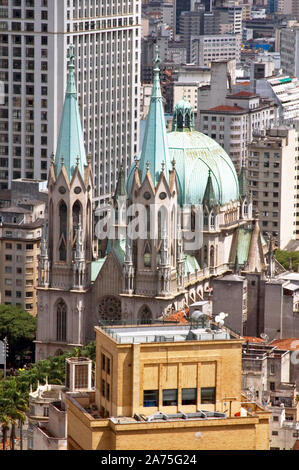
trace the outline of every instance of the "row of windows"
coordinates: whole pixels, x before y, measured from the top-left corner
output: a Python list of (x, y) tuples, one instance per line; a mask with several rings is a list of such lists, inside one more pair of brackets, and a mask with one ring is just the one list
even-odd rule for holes
[[(197, 405), (197, 388), (183, 388), (181, 392), (181, 401), (180, 405)], [(216, 404), (216, 387), (204, 387), (200, 389), (200, 404)], [(166, 389), (162, 391), (162, 406), (178, 406), (178, 389)], [(159, 407), (159, 390), (144, 390), (143, 399), (143, 407)]]

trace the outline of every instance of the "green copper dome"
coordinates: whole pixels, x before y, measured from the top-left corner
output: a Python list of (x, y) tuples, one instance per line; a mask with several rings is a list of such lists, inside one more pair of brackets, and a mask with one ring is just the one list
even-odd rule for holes
[[(208, 205), (218, 204), (223, 205), (231, 201), (239, 201), (239, 184), (237, 175), (232, 161), (223, 148), (215, 141), (206, 135), (194, 130), (194, 115), (192, 105), (184, 97), (174, 108), (172, 132), (166, 133), (166, 129), (159, 78), (159, 60), (157, 52), (155, 61), (153, 89), (150, 107), (147, 119), (145, 136), (141, 153), (138, 159), (138, 164), (133, 164), (128, 174), (127, 187), (127, 192), (130, 198), (135, 168), (138, 166), (141, 181), (145, 180), (146, 168), (150, 170), (154, 184), (158, 182), (162, 166), (163, 164), (166, 178), (174, 160), (177, 175), (179, 190), (178, 199), (179, 205), (190, 204), (199, 204), (204, 203)], [(207, 203), (207, 197), (213, 200)]]
[(176, 170), (179, 182), (179, 204), (195, 204), (202, 203), (205, 195), (209, 174), (211, 179), (214, 192), (213, 198), (222, 205), (231, 201), (235, 201), (239, 199), (239, 186), (237, 174), (232, 161), (223, 148), (215, 141), (206, 135), (196, 131), (185, 130), (183, 131), (175, 131), (168, 133), (168, 144), (171, 161), (175, 160)]

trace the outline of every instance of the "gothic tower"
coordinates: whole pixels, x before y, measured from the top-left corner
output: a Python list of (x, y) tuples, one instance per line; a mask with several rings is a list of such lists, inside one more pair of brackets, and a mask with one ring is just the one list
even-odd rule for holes
[(71, 348), (85, 344), (90, 334), (88, 330), (88, 322), (84, 318), (89, 310), (89, 291), (90, 287), (93, 238), (92, 205), (93, 184), (92, 180), (91, 159), (86, 157), (74, 76), (74, 58), (71, 47), (69, 57), (67, 86), (56, 154), (52, 158), (48, 181), (48, 224), (44, 227), (39, 264), (38, 308), (38, 324), (36, 346), (36, 359), (38, 360)]
[[(178, 240), (177, 234), (178, 228), (178, 208), (177, 204), (178, 190), (175, 165), (175, 161), (170, 162), (160, 81), (159, 57), (157, 52), (154, 65), (153, 87), (142, 150), (139, 159), (135, 159), (135, 168), (131, 177), (130, 201), (128, 227), (126, 242), (126, 250), (123, 268), (124, 288), (122, 296), (122, 310), (131, 312), (131, 318), (144, 323), (170, 311), (176, 296), (183, 287), (183, 269), (184, 261), (182, 239)], [(133, 231), (138, 229), (138, 236), (134, 237)]]

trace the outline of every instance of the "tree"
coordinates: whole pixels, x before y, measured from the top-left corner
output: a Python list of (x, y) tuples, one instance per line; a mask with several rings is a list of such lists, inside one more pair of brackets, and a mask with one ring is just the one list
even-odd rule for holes
[[(75, 357), (77, 353), (82, 357), (89, 357), (94, 363), (96, 356), (96, 343), (92, 342), (79, 351), (77, 348), (60, 356), (49, 357), (48, 359), (40, 361), (34, 364), (30, 364), (27, 369), (23, 369), (18, 371), (16, 376), (10, 376), (5, 379), (0, 380), (0, 423), (3, 433), (3, 447), (5, 450), (5, 443), (9, 424), (11, 423), (12, 427), (11, 434), (11, 447), (14, 448), (15, 426), (18, 421), (21, 429), (26, 417), (26, 412), (29, 406), (29, 400), (30, 386), (34, 389), (37, 387), (38, 383), (45, 384), (46, 380), (53, 385), (63, 385), (65, 382), (65, 361), (67, 357)], [(22, 445), (22, 430), (21, 432), (21, 447)]]
[[(28, 409), (28, 394), (26, 390), (22, 387), (22, 383), (18, 381), (16, 377), (10, 377), (3, 382), (2, 390), (2, 394), (9, 404), (7, 408), (7, 414), (12, 425), (11, 432), (11, 447), (14, 451), (15, 430), (15, 426), (17, 422), (21, 426), (25, 421), (26, 417), (25, 413)], [(21, 433), (21, 440), (22, 438), (22, 431)]]
[(0, 396), (0, 420), (2, 431), (2, 440), (3, 450), (6, 450), (6, 443), (7, 431), (9, 428), (10, 419), (8, 414), (8, 410), (9, 404), (8, 400)]
[(24, 311), (19, 307), (14, 307), (10, 305), (0, 305), (0, 338), (8, 337), (9, 351), (8, 360), (16, 366), (16, 356), (24, 356), (25, 351), (31, 350), (33, 353), (33, 340), (35, 339), (37, 320), (28, 313)]
[(281, 250), (277, 249), (275, 253), (275, 256), (277, 260), (284, 268), (288, 270), (290, 267), (290, 259), (292, 263), (292, 269), (297, 272), (299, 261), (299, 251), (291, 251)]

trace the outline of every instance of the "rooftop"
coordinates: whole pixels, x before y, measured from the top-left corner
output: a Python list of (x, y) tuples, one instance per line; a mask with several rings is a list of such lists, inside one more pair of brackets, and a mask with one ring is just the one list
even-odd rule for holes
[[(247, 111), (243, 108), (238, 106), (220, 105), (213, 108), (211, 108), (207, 111), (219, 112), (238, 113), (243, 113)], [(206, 110), (205, 112), (207, 112)]]
[(102, 327), (101, 329), (115, 340), (118, 344), (129, 344), (152, 343), (172, 342), (203, 341), (228, 340), (239, 339), (239, 336), (228, 330), (224, 327), (220, 328), (213, 324), (209, 325), (209, 327), (198, 327), (199, 323), (195, 323), (186, 325), (182, 324), (172, 326), (168, 325), (152, 325), (120, 327)]

